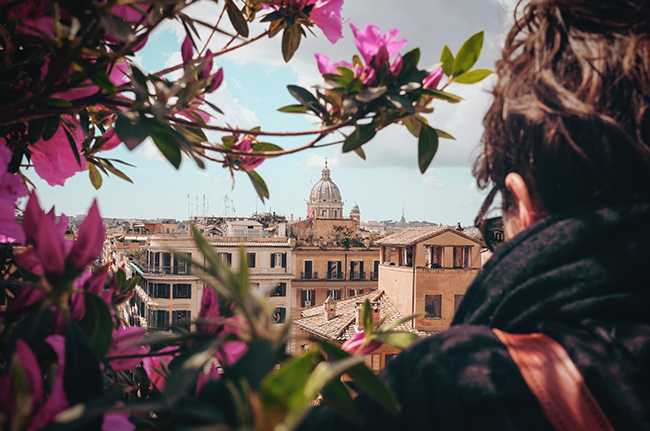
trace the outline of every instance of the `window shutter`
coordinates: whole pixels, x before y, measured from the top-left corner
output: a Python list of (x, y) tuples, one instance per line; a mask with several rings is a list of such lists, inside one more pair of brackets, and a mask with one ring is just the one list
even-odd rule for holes
[(301, 292), (301, 307), (303, 307), (305, 306), (306, 296), (306, 292), (307, 291), (303, 290)]
[(172, 285), (173, 291), (173, 298), (176, 299), (177, 297), (178, 286), (179, 285), (176, 284)]
[(178, 312), (172, 312), (172, 325), (173, 325), (177, 324), (178, 320), (177, 318), (178, 316)]
[(155, 283), (153, 285), (153, 297), (156, 298), (158, 297), (158, 285), (159, 284)]
[(364, 269), (364, 263), (365, 262), (361, 261), (359, 263), (359, 268), (360, 276), (362, 276)]
[(364, 290), (363, 292), (363, 289), (359, 289), (358, 291), (359, 295), (363, 294)]
[[(191, 274), (191, 263), (188, 262), (187, 265), (187, 273), (188, 275)], [(186, 253), (188, 258), (190, 259), (192, 258), (192, 254), (190, 253)]]
[(328, 289), (327, 292), (326, 297), (330, 297), (332, 293), (332, 292), (333, 291)]
[(286, 268), (287, 262), (287, 255), (286, 253), (282, 253), (282, 268)]
[(189, 311), (186, 311), (186, 321), (189, 322), (191, 321), (191, 310), (187, 310)]
[(276, 264), (276, 255), (275, 253), (271, 253), (271, 265), (270, 263), (271, 268), (275, 268)]

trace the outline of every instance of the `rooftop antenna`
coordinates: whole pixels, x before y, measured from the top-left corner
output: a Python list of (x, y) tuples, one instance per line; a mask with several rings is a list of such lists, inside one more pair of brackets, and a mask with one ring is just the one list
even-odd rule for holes
[(190, 197), (189, 192), (187, 196), (188, 200), (188, 221), (191, 220), (191, 208)]

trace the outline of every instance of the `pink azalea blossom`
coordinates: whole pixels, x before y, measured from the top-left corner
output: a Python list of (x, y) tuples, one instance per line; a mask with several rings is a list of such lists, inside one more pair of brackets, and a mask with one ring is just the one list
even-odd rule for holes
[(21, 20), (23, 24), (17, 26), (16, 31), (18, 33), (40, 36), (43, 34), (28, 27), (36, 28), (44, 33), (53, 36), (54, 34), (54, 25), (50, 9), (47, 0), (27, 0), (18, 2), (7, 12), (7, 18), (17, 17)]
[[(110, 411), (104, 415), (104, 417), (101, 428), (102, 431), (132, 431), (136, 429), (136, 425), (129, 421), (129, 416), (130, 416), (128, 411)], [(119, 400), (114, 407), (119, 408), (125, 405)]]
[(333, 64), (329, 58), (322, 54), (314, 54), (317, 61), (319, 72), (322, 74), (339, 74), (335, 67), (341, 66), (345, 67), (349, 69), (353, 70), (354, 66), (350, 63), (345, 61), (341, 61)]
[[(265, 157), (255, 156), (248, 156), (240, 155), (240, 166), (244, 168), (247, 171), (255, 169), (265, 161)], [(240, 140), (233, 144), (232, 149), (244, 152), (248, 152), (252, 153), (253, 151), (251, 144), (252, 140), (251, 138), (245, 138)]]
[(25, 240), (23, 232), (21, 228), (16, 221), (14, 209), (16, 200), (20, 197), (27, 195), (27, 190), (20, 175), (7, 172), (8, 166), (12, 158), (12, 153), (5, 145), (3, 137), (0, 141), (0, 242), (17, 242), (22, 244)]
[[(161, 360), (168, 364), (171, 362), (177, 353), (165, 355), (146, 357), (142, 360), (144, 368), (150, 380), (158, 390), (163, 391), (166, 383), (167, 376), (162, 365)], [(177, 352), (178, 348), (174, 346), (168, 346), (158, 351), (161, 352)]]
[(192, 59), (193, 53), (193, 45), (190, 37), (187, 35), (184, 40), (181, 46), (181, 53), (183, 65), (184, 68), (188, 66)]
[(101, 151), (108, 151), (118, 147), (123, 142), (118, 136), (114, 128), (107, 131), (104, 135), (104, 141), (101, 147)]
[(342, 32), (341, 12), (343, 4), (343, 0), (310, 0), (308, 4), (313, 4), (314, 6), (310, 14), (310, 19), (315, 25), (321, 29), (328, 40), (333, 44), (343, 37)]
[(422, 84), (423, 88), (428, 89), (437, 89), (443, 75), (443, 71), (441, 67), (439, 67), (426, 78), (423, 80)]
[(366, 335), (363, 331), (358, 333), (344, 343), (341, 348), (346, 351), (353, 354), (367, 355), (379, 348), (382, 344), (381, 342), (375, 339), (371, 340), (365, 347), (361, 348), (361, 346), (365, 343), (366, 339)]
[(37, 174), (51, 186), (59, 185), (63, 186), (66, 180), (73, 175), (86, 169), (86, 161), (84, 157), (80, 156), (80, 165), (77, 161), (71, 147), (66, 134), (66, 130), (70, 133), (75, 143), (78, 152), (81, 153), (81, 142), (83, 142), (83, 134), (80, 128), (72, 129), (62, 124), (52, 138), (47, 141), (41, 139), (32, 146), (29, 147), (32, 153), (31, 161)]
[[(113, 332), (112, 341), (106, 356), (115, 356), (145, 354), (150, 351), (149, 346), (142, 347), (139, 343), (145, 334), (145, 329), (140, 327), (127, 327), (122, 326)], [(118, 358), (110, 360), (110, 364), (114, 371), (117, 372), (129, 370), (137, 366), (143, 359), (142, 358)]]
[[(367, 25), (363, 31), (359, 30), (353, 23), (349, 23), (355, 37), (355, 43), (366, 64), (370, 64), (372, 58), (377, 55), (382, 47), (387, 51), (381, 57), (383, 61), (387, 61), (395, 55), (407, 43), (406, 39), (396, 40), (400, 33), (400, 29), (391, 29), (382, 35), (378, 27), (371, 25)], [(382, 63), (377, 62), (376, 66), (381, 66)]]
[(0, 402), (7, 416), (7, 429), (11, 429), (12, 422), (16, 419), (14, 413), (17, 409), (15, 389), (17, 384), (26, 385), (26, 389), (31, 396), (30, 405), (19, 407), (27, 411), (27, 417), (31, 418), (26, 427), (27, 431), (35, 431), (41, 429), (54, 419), (60, 412), (68, 408), (68, 402), (64, 387), (63, 374), (65, 367), (65, 338), (59, 335), (51, 335), (44, 340), (49, 344), (57, 355), (57, 362), (56, 373), (53, 379), (52, 389), (47, 396), (43, 388), (41, 370), (35, 355), (27, 344), (20, 339), (16, 341), (14, 356), (11, 362), (9, 372), (0, 378)]

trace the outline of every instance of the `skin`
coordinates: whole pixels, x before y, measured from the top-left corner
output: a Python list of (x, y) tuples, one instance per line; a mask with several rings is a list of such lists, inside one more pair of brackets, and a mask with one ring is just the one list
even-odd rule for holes
[(516, 173), (510, 173), (506, 176), (505, 185), (512, 194), (516, 202), (511, 209), (505, 214), (503, 219), (505, 240), (509, 240), (528, 227), (538, 221), (542, 219), (542, 214), (538, 211), (535, 203), (531, 198), (529, 191), (522, 177)]

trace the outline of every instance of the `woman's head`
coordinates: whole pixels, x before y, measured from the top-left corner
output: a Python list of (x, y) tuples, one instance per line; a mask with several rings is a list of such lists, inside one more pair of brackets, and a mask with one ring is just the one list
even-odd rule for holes
[[(502, 57), (496, 64), (498, 80), (493, 92), (495, 99), (484, 119), (483, 151), (474, 164), (474, 174), (480, 187), (485, 188), (491, 183), (503, 185), (509, 172), (519, 173), (540, 213), (551, 214), (582, 206), (615, 204), (642, 200), (650, 202), (650, 0), (532, 0), (519, 5), (520, 14), (507, 37)], [(503, 194), (506, 213), (515, 199), (507, 192)]]

